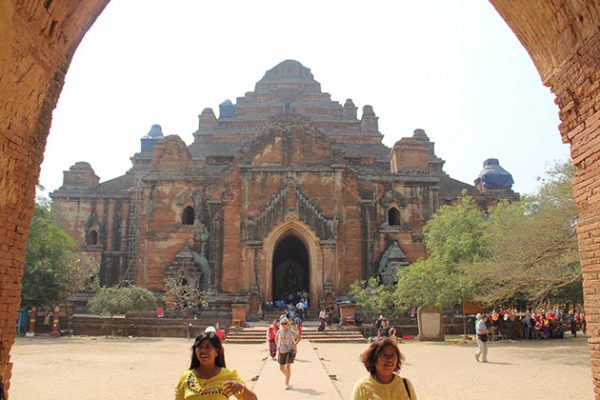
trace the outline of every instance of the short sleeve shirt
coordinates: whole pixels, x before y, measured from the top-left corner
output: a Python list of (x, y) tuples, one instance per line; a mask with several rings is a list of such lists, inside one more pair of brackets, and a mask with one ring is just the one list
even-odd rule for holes
[[(239, 382), (245, 385), (237, 373), (237, 371), (226, 368), (221, 368), (221, 371), (215, 376), (208, 379), (202, 379), (197, 376), (194, 370), (186, 370), (181, 376), (175, 390), (175, 400), (223, 400), (228, 397), (222, 392), (223, 384), (226, 381), (231, 380)], [(241, 396), (235, 395), (236, 398), (241, 399)]]
[(416, 400), (416, 395), (413, 387), (409, 380), (406, 381), (410, 395), (407, 391), (402, 378), (398, 375), (394, 375), (394, 378), (390, 384), (382, 384), (376, 381), (370, 374), (357, 381), (353, 389), (351, 400)]

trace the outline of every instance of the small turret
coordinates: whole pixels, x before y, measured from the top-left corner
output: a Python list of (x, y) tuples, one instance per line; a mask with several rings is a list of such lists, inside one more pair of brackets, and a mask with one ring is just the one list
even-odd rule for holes
[(199, 131), (205, 131), (218, 128), (218, 122), (216, 117), (212, 108), (205, 108), (199, 116)]
[(347, 120), (356, 120), (357, 118), (357, 108), (353, 102), (352, 99), (347, 99), (343, 107), (343, 118)]
[(371, 105), (365, 105), (363, 108), (363, 112), (361, 122), (361, 132), (378, 132), (378, 118), (375, 113)]
[(161, 125), (155, 124), (151, 126), (150, 132), (140, 139), (141, 143), (141, 152), (151, 151), (155, 144), (159, 141), (164, 138), (162, 130)]
[(227, 99), (219, 105), (219, 118), (229, 118), (233, 117), (234, 113), (234, 106), (232, 102), (228, 99)]
[(511, 174), (500, 166), (498, 159), (486, 159), (483, 164), (483, 168), (478, 177), (474, 181), (475, 185), (479, 191), (484, 192), (487, 190), (510, 190), (514, 182)]
[(88, 162), (77, 162), (66, 171), (63, 171), (63, 184), (61, 188), (62, 189), (81, 190), (92, 189), (98, 186), (100, 178), (95, 173), (91, 166)]

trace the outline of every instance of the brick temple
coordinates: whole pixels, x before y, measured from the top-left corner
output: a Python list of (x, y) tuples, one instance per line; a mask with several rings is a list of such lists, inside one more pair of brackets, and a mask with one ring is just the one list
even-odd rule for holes
[(303, 291), (308, 294), (311, 305), (343, 299), (349, 286), (356, 280), (378, 275), (385, 283), (393, 283), (397, 270), (427, 255), (423, 241), (423, 226), (440, 206), (453, 203), (463, 191), (474, 197), (483, 210), (504, 198), (515, 200), (519, 196), (511, 190), (512, 178), (493, 159), (487, 161), (474, 186), (454, 179), (443, 171), (444, 161), (436, 155), (434, 146), (422, 128), (396, 142), (391, 149), (382, 143), (383, 136), (378, 127), (378, 117), (370, 105), (363, 106), (361, 116), (350, 98), (343, 105), (324, 93), (308, 68), (296, 61), (287, 60), (268, 70), (253, 90), (233, 102), (227, 100), (220, 105), (218, 117), (210, 107), (203, 110), (189, 147), (179, 136), (165, 136), (157, 124), (141, 140), (141, 150), (133, 156), (131, 169), (114, 179), (102, 183), (88, 162), (79, 162), (64, 172), (63, 186), (50, 194), (60, 224), (76, 241), (81, 254), (99, 265), (100, 284), (113, 286), (125, 280), (158, 292), (163, 289), (165, 276), (181, 277), (209, 292), (211, 301), (223, 304), (248, 303), (252, 314), (260, 302), (292, 297)]

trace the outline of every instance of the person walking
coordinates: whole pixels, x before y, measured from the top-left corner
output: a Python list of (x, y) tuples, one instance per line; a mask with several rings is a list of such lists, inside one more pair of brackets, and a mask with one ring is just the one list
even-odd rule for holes
[(487, 346), (489, 331), (486, 324), (489, 316), (478, 314), (477, 317), (478, 321), (476, 326), (477, 342), (478, 349), (475, 355), (475, 359), (479, 362), (487, 363), (487, 356), (488, 348)]
[(267, 340), (269, 348), (269, 352), (272, 359), (276, 360), (277, 351), (276, 338), (277, 333), (279, 329), (279, 323), (277, 319), (275, 319), (272, 323), (267, 330)]
[(291, 365), (294, 362), (295, 358), (297, 339), (297, 335), (290, 327), (290, 323), (287, 318), (283, 318), (280, 322), (280, 329), (277, 333), (276, 337), (276, 341), (278, 353), (278, 360), (280, 367), (280, 371), (284, 374), (285, 378), (284, 386), (287, 391), (291, 388), (290, 382), (291, 376)]

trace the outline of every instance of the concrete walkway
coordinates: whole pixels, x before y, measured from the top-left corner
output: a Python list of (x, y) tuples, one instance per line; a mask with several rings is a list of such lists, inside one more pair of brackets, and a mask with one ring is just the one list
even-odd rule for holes
[(259, 399), (309, 399), (316, 398), (332, 400), (341, 400), (341, 397), (331, 381), (323, 365), (317, 355), (310, 342), (306, 340), (302, 340), (298, 345), (298, 352), (295, 361), (292, 365), (291, 370), (291, 389), (285, 391), (284, 382), (284, 377), (279, 368), (279, 363), (273, 360), (269, 357), (253, 389)]

